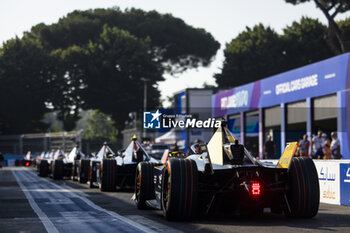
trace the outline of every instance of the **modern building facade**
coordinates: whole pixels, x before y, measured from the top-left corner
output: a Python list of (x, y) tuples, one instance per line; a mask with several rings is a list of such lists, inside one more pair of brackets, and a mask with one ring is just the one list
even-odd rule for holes
[(267, 135), (271, 135), (276, 145), (278, 157), (285, 147), (286, 142), (300, 140), (305, 133), (308, 137), (311, 142), (312, 135), (321, 130), (327, 134), (329, 138), (332, 131), (337, 131), (341, 144), (341, 153), (344, 159), (350, 159), (349, 147), (350, 143), (350, 58), (350, 52), (332, 58), (276, 75), (212, 95), (212, 116), (216, 118), (225, 117), (228, 121), (230, 130), (240, 142), (245, 144), (253, 154), (263, 156), (263, 146)]

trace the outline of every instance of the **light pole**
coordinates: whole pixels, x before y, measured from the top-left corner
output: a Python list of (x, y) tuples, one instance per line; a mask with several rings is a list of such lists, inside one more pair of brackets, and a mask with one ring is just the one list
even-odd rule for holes
[[(143, 105), (143, 111), (144, 113), (147, 109), (147, 82), (150, 80), (143, 77), (141, 77), (140, 80), (144, 82), (144, 90)], [(142, 137), (145, 138), (146, 136), (146, 132), (143, 127), (143, 123), (142, 126)]]

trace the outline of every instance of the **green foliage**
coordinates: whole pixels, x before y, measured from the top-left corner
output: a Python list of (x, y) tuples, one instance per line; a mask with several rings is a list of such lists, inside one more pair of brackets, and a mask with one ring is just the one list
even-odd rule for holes
[(204, 82), (202, 86), (204, 88), (217, 88), (217, 86), (215, 85), (209, 84), (206, 82)]
[(48, 87), (47, 81), (51, 73), (51, 59), (44, 51), (38, 40), (30, 39), (25, 37), (22, 39), (17, 38), (6, 41), (0, 51), (0, 129), (0, 133), (16, 133), (37, 132), (45, 129), (46, 125), (41, 122), (43, 115), (47, 110), (45, 106), (45, 95), (49, 94), (45, 91)]
[(223, 68), (221, 73), (215, 75), (216, 81), (219, 87), (228, 88), (226, 87), (236, 86), (251, 82), (276, 73), (281, 70), (280, 64), (283, 64), (283, 41), (279, 38), (278, 34), (269, 27), (265, 27), (261, 24), (260, 24), (251, 28), (247, 27), (245, 31), (241, 33), (234, 39), (230, 43), (226, 44), (226, 48), (224, 52), (225, 58)]
[[(201, 29), (194, 28), (185, 24), (183, 20), (174, 17), (168, 14), (160, 14), (155, 11), (146, 12), (141, 10), (133, 9), (122, 11), (118, 8), (81, 11), (75, 11), (62, 18), (57, 23), (50, 25), (40, 24), (33, 26), (30, 32), (25, 32), (23, 38), (10, 40), (3, 45), (0, 54), (0, 91), (16, 95), (13, 100), (1, 104), (8, 112), (0, 114), (0, 132), (22, 132), (45, 129), (46, 125), (40, 125), (40, 119), (46, 111), (53, 111), (57, 112), (58, 119), (62, 121), (64, 129), (68, 131), (74, 129), (81, 109), (99, 109), (103, 112), (110, 115), (114, 121), (115, 127), (122, 129), (129, 112), (142, 112), (144, 82), (140, 79), (146, 77), (148, 94), (147, 104), (150, 109), (158, 107), (160, 94), (157, 88), (156, 82), (163, 80), (163, 72), (181, 72), (189, 68), (208, 65), (219, 47), (219, 43), (208, 33)], [(10, 116), (26, 114), (30, 125), (24, 120)], [(3, 99), (9, 95), (0, 94)]]
[(153, 85), (158, 81), (163, 80), (162, 73), (162, 69), (158, 63), (152, 61), (152, 56), (149, 52), (149, 42), (139, 39), (124, 30), (120, 30), (115, 27), (111, 28), (106, 25), (100, 37), (95, 43), (89, 43), (87, 51), (90, 58), (87, 66), (85, 83), (88, 87), (83, 92), (83, 97), (86, 101), (86, 107), (92, 109), (98, 108), (102, 111), (111, 115), (119, 129), (123, 128), (125, 120), (128, 118), (128, 113), (134, 111), (141, 111), (143, 102), (143, 92), (144, 84), (141, 78), (144, 77), (148, 79), (148, 101), (147, 99), (148, 106), (158, 106), (159, 102), (159, 91)]
[(325, 38), (330, 48), (334, 55), (344, 53), (350, 51), (350, 43), (348, 35), (348, 29), (340, 27), (336, 21), (335, 22), (335, 17), (340, 13), (344, 13), (350, 10), (350, 0), (284, 0), (288, 3), (295, 5), (307, 2), (313, 1), (316, 5), (316, 7), (320, 9), (327, 19), (328, 21), (328, 30), (327, 35)]
[(118, 8), (110, 9), (99, 9), (83, 11), (75, 11), (60, 19), (58, 23), (48, 26), (38, 25), (32, 28), (32, 36), (39, 37), (47, 47), (48, 49), (57, 48), (66, 48), (73, 45), (84, 46), (91, 40), (93, 41), (99, 38), (100, 33), (103, 31), (103, 27), (106, 23), (109, 27), (117, 27), (127, 31), (139, 38), (144, 39), (149, 38), (152, 51), (155, 55), (156, 61), (161, 62), (164, 69), (170, 72), (181, 72), (189, 68), (208, 65), (218, 49), (220, 45), (212, 36), (203, 29), (197, 29), (185, 24), (183, 20), (176, 18), (169, 14), (160, 14), (155, 11), (146, 12), (142, 10), (133, 8), (128, 10), (122, 11)]
[(302, 3), (313, 1), (315, 2), (317, 7), (321, 8), (322, 7), (328, 10), (329, 11), (333, 9), (338, 12), (341, 13), (343, 13), (349, 10), (350, 10), (350, 2), (347, 0), (284, 0), (288, 3), (290, 3), (296, 5)]
[(325, 26), (317, 20), (312, 19), (304, 17), (298, 22), (294, 22), (289, 26), (284, 29), (284, 33), (282, 38), (285, 42), (284, 48), (287, 64), (286, 69), (290, 69), (295, 68), (309, 64), (331, 57), (332, 53), (330, 49), (325, 40), (327, 32), (327, 27)]
[(332, 54), (324, 38), (326, 34), (326, 27), (317, 20), (303, 17), (300, 22), (294, 22), (289, 26), (284, 29), (284, 35), (279, 35), (269, 27), (265, 27), (261, 24), (257, 25), (252, 29), (248, 27), (228, 44), (224, 52), (225, 58), (223, 68), (221, 73), (215, 74), (216, 81), (220, 87), (226, 88), (240, 85), (255, 81), (272, 75), (305, 65), (330, 57)]
[(110, 116), (101, 112), (98, 110), (93, 110), (86, 118), (85, 123), (81, 126), (83, 130), (83, 139), (88, 140), (106, 140), (110, 142), (115, 142), (116, 140), (117, 131), (115, 127), (114, 128), (114, 123)]

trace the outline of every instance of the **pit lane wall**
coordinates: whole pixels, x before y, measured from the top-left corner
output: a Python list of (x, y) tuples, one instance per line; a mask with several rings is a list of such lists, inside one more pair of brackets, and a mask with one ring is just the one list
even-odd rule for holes
[[(318, 174), (320, 189), (320, 202), (324, 203), (340, 205), (350, 206), (350, 160), (314, 160), (314, 161)], [(278, 160), (261, 160), (273, 163), (273, 164), (277, 164)]]

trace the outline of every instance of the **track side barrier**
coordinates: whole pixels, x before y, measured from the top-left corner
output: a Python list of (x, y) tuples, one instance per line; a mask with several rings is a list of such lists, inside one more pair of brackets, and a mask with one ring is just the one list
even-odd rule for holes
[[(313, 160), (315, 164), (318, 174), (320, 189), (320, 202), (324, 203), (350, 206), (350, 160)], [(267, 162), (276, 165), (279, 160), (260, 160), (263, 162)]]

